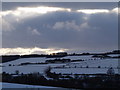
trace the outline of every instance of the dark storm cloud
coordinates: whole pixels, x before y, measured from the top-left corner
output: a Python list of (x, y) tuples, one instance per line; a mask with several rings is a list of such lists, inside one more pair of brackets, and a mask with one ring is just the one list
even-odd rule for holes
[[(48, 47), (50, 43), (51, 46), (56, 43), (61, 42), (59, 43), (66, 42), (66, 41), (67, 40), (62, 38), (70, 37), (71, 37), (71, 36), (74, 31), (72, 30), (67, 30), (67, 31), (63, 29), (64, 30), (58, 30), (60, 31), (54, 30), (53, 31), (53, 26), (56, 22), (60, 22), (76, 20), (76, 24), (77, 23), (81, 24), (83, 21), (84, 20), (80, 17), (84, 16), (82, 14), (80, 15), (77, 13), (58, 12), (54, 12), (56, 13), (51, 13), (44, 15), (36, 17), (30, 19), (24, 20), (24, 23), (19, 24), (16, 29), (17, 30), (12, 31), (12, 33), (9, 33), (9, 35), (5, 33), (3, 33), (3, 47), (8, 47), (8, 44), (6, 44), (11, 42), (13, 44), (9, 44), (10, 47), (14, 47), (15, 45), (15, 47), (19, 46), (26, 47), (35, 46), (35, 45), (40, 47), (44, 46)], [(40, 35), (32, 35), (30, 32), (29, 28), (30, 26), (32, 31), (32, 29), (36, 29), (42, 34)], [(66, 39), (69, 40), (69, 39), (70, 38)], [(16, 42), (17, 40), (17, 44)], [(45, 42), (45, 46), (44, 44)]]
[[(7, 48), (7, 47), (11, 48), (22, 47), (32, 47), (36, 46), (42, 48), (50, 48), (48, 47), (61, 48), (74, 49), (95, 50), (99, 49), (103, 50), (116, 49), (117, 47), (118, 36), (117, 35), (118, 31), (117, 26), (118, 28), (117, 21), (117, 14), (115, 13), (99, 13), (88, 15), (84, 13), (72, 12), (58, 11), (56, 12), (51, 12), (46, 14), (40, 15), (33, 17), (22, 19), (18, 22), (14, 20), (8, 18), (12, 16), (7, 17), (10, 23), (14, 28), (16, 30), (8, 31), (3, 31), (3, 48)], [(90, 3), (39, 3), (41, 4), (35, 3), (31, 3), (25, 4), (27, 3), (22, 4), (18, 3), (14, 4), (13, 3), (9, 4), (7, 3), (2, 4), (5, 5), (9, 5), (3, 10), (14, 9), (19, 6), (33, 6), (42, 5), (69, 8), (75, 9), (77, 10), (83, 8), (87, 8), (91, 9), (92, 8), (96, 9), (100, 8), (105, 9), (112, 9), (116, 7), (116, 3), (94, 3), (96, 4)], [(12, 19), (18, 19), (13, 17)]]

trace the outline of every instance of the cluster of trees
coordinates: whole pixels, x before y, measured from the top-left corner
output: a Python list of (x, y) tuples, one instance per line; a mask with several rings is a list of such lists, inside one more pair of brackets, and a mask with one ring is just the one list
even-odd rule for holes
[(44, 62), (49, 63), (62, 63), (71, 62), (71, 60), (69, 59), (56, 59), (52, 60), (47, 60)]
[(45, 63), (63, 63), (74, 62), (83, 61), (85, 61), (81, 59), (77, 60), (65, 59), (56, 59), (52, 60), (46, 60)]
[[(39, 73), (23, 74), (15, 76), (13, 76), (10, 74), (3, 72), (2, 75), (2, 80), (3, 82), (16, 83), (22, 84), (37, 85), (52, 86), (58, 87), (71, 88), (81, 89), (84, 88), (120, 88), (120, 75), (97, 75), (93, 77), (90, 77), (90, 75), (83, 75), (80, 77), (76, 74), (74, 78), (69, 75), (65, 76), (64, 76), (61, 74), (52, 73), (50, 72), (51, 68), (50, 67), (45, 70), (45, 72), (47, 77), (50, 78), (54, 78), (52, 79), (47, 79), (42, 75)], [(57, 77), (63, 77), (68, 79), (61, 79)], [(15, 72), (18, 74), (18, 71)]]
[(41, 57), (47, 57), (49, 55), (43, 54), (38, 55), (40, 54), (30, 54), (28, 55), (22, 55), (19, 57), (24, 58), (28, 58)]
[(40, 62), (36, 63), (26, 62), (25, 63), (21, 63), (17, 66), (28, 65), (39, 64), (47, 64), (49, 63)]

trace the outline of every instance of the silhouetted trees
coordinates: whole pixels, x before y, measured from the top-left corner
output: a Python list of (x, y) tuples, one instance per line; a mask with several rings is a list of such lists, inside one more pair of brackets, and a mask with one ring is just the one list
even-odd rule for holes
[[(83, 75), (76, 74), (75, 73), (74, 78), (69, 75), (65, 75), (67, 76), (60, 74), (52, 73), (47, 76), (51, 75), (50, 76), (54, 79), (47, 79), (41, 74), (37, 72), (28, 74), (23, 74), (16, 76), (12, 76), (12, 75), (5, 72), (3, 72), (2, 75), (3, 76), (2, 79), (3, 82), (16, 83), (23, 84), (38, 85), (53, 86), (58, 87), (73, 88), (79, 89), (86, 88), (117, 88), (115, 87), (120, 88), (120, 75), (116, 74), (117, 75), (110, 75), (104, 74), (94, 75), (94, 77), (90, 77), (92, 76), (88, 74), (86, 75), (87, 74)], [(48, 68), (47, 70), (46, 68), (46, 73), (50, 73), (50, 68)]]

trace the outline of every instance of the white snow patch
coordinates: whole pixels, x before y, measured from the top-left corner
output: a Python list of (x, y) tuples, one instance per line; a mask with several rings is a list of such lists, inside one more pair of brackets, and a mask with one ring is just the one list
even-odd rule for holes
[(2, 83), (2, 88), (58, 88), (56, 87), (47, 86), (43, 86), (31, 85), (19, 84), (11, 83), (7, 83), (3, 82), (3, 83), (0, 82), (1, 85)]

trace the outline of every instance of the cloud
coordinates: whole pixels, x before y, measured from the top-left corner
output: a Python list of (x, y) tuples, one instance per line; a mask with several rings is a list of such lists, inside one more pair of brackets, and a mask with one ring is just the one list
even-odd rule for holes
[(91, 14), (102, 13), (109, 13), (109, 10), (105, 9), (81, 9), (76, 11), (79, 12), (87, 14)]
[(1, 26), (2, 24), (2, 30), (7, 31), (15, 30), (14, 26), (6, 20), (3, 18), (2, 19), (0, 23)]
[(106, 9), (84, 9), (76, 10), (76, 12), (88, 14), (93, 14), (104, 13), (102, 14), (107, 13), (116, 13), (117, 15), (118, 11), (118, 7), (114, 8), (112, 10)]
[[(54, 13), (54, 12), (58, 13), (57, 12), (59, 13), (60, 11), (68, 13), (66, 12), (70, 13), (68, 14), (75, 13), (73, 14), (77, 13), (81, 13), (80, 14), (82, 13), (86, 15), (88, 14), (92, 15), (91, 14), (109, 13), (108, 14), (112, 12), (112, 13), (116, 13), (118, 12), (118, 8), (117, 7), (112, 9), (113, 10), (105, 9), (83, 9), (73, 10), (70, 8), (54, 7), (50, 6), (52, 7), (46, 6), (37, 6), (35, 7), (17, 7), (16, 9), (12, 10), (10, 10), (2, 11), (0, 15), (1, 16), (5, 19), (2, 24), (3, 24), (3, 28), (5, 28), (5, 29), (10, 31), (14, 29), (14, 27), (15, 29), (14, 24), (19, 23), (24, 23), (24, 21), (28, 19), (37, 17), (41, 16), (42, 18), (42, 15), (47, 14), (50, 12)], [(65, 21), (67, 22), (63, 22), (57, 21), (53, 28), (53, 29), (57, 29), (62, 28), (66, 25), (69, 26), (71, 29), (72, 27), (70, 26), (73, 26), (73, 29), (78, 30), (80, 30), (80, 26), (77, 24), (73, 22)], [(88, 16), (86, 17), (83, 18), (86, 19), (87, 19)], [(64, 23), (65, 25), (61, 25)], [(68, 27), (66, 28), (70, 29)]]
[[(17, 17), (24, 18), (29, 18), (27, 17), (35, 16), (41, 14), (45, 14), (49, 12), (63, 11), (68, 11), (69, 12), (72, 10), (68, 8), (51, 7), (44, 6), (40, 6), (38, 7), (19, 7), (15, 10), (11, 10), (3, 11), (1, 13), (2, 16), (13, 15)], [(21, 16), (22, 14), (22, 17)]]
[(117, 13), (118, 15), (119, 11), (119, 8), (117, 7), (113, 9), (112, 10), (113, 13)]
[(69, 29), (80, 30), (79, 24), (78, 26), (75, 21), (71, 21), (71, 22), (66, 21), (65, 25), (66, 23), (66, 27), (69, 31)]
[(29, 26), (30, 27), (27, 27), (28, 34), (37, 35), (41, 35), (41, 34), (35, 27), (33, 30), (33, 28)]
[(44, 6), (58, 7), (65, 8), (70, 8), (75, 10), (78, 9), (111, 9), (117, 7), (118, 3), (119, 2), (90, 2), (92, 3), (88, 2), (66, 2), (68, 3), (64, 2), (51, 2), (53, 3), (47, 2), (20, 2), (22, 3), (18, 2), (8, 2), (10, 3), (6, 2), (4, 2), (2, 3), (3, 9), (4, 10), (16, 9), (19, 5), (19, 7), (29, 7), (33, 6), (31, 7)]
[(64, 25), (65, 23), (64, 22), (56, 22), (54, 26), (53, 25), (53, 29), (62, 29), (66, 26)]
[[(38, 16), (46, 14), (52, 12), (58, 12), (63, 11), (61, 12), (65, 11), (63, 12), (69, 12), (72, 10), (68, 8), (54, 7), (42, 6), (38, 6), (36, 7), (17, 7), (17, 8), (13, 10), (9, 10), (3, 11), (0, 13), (0, 17), (2, 18), (2, 26), (4, 31), (10, 31), (14, 30), (15, 27), (13, 27), (17, 24), (24, 23), (24, 21), (29, 19), (32, 18), (38, 17)], [(37, 30), (33, 30), (33, 34), (34, 33), (38, 34)]]
[(40, 31), (39, 33), (37, 29), (33, 29), (32, 32), (33, 33), (31, 34), (40, 35)]
[(80, 26), (80, 29), (83, 30), (91, 28), (90, 27), (86, 21), (84, 24), (83, 22)]
[(57, 48), (58, 49), (54, 48), (49, 48), (45, 49), (36, 47), (32, 48), (24, 48), (19, 47), (15, 48), (0, 48), (0, 52), (1, 50), (0, 55), (14, 55), (18, 54), (19, 55), (32, 54), (37, 54), (36, 52), (38, 52), (38, 54), (50, 54), (50, 53), (63, 52), (67, 50), (68, 49), (64, 49), (60, 48), (61, 49)]
[[(90, 12), (92, 14), (89, 14), (81, 12), (76, 12), (76, 10), (84, 10), (77, 7), (77, 9), (67, 8), (63, 8), (66, 9), (71, 9), (71, 11), (64, 10), (60, 11), (61, 10), (55, 11), (48, 11), (46, 8), (47, 12), (48, 13), (39, 13), (39, 11), (35, 10), (34, 11), (35, 7), (30, 7), (27, 13), (26, 9), (27, 11), (28, 6), (20, 8), (19, 11), (18, 8), (13, 10), (8, 10), (10, 11), (14, 11), (11, 13), (12, 12), (8, 12), (6, 13), (8, 14), (4, 15), (4, 18), (9, 24), (13, 26), (15, 30), (13, 30), (10, 32), (3, 32), (3, 37), (2, 42), (3, 48), (15, 48), (19, 47), (23, 48), (34, 48), (35, 46), (39, 48), (57, 48), (61, 50), (60, 48), (67, 49), (69, 50), (67, 51), (76, 50), (80, 51), (83, 50), (87, 50), (85, 51), (94, 50), (110, 50), (115, 49), (119, 46), (117, 46), (118, 38), (117, 33), (118, 35), (118, 24), (117, 19), (118, 15), (116, 14), (116, 10), (118, 10), (114, 8), (110, 9), (104, 9), (109, 11), (108, 13), (103, 11), (99, 11), (103, 9), (97, 9), (98, 11), (94, 11), (94, 14)], [(16, 11), (22, 12), (20, 14), (21, 16), (14, 14), (11, 14), (14, 12), (15, 14), (15, 10)], [(30, 8), (33, 8), (33, 10), (29, 11)], [(58, 8), (62, 8), (64, 7), (60, 7), (56, 6)], [(35, 51), (40, 53), (42, 52), (40, 51)], [(93, 10), (89, 8), (88, 10)], [(39, 7), (41, 6), (36, 6)], [(52, 7), (54, 6), (49, 6)], [(2, 11), (5, 12), (7, 11)]]
[(70, 29), (74, 30), (78, 30), (79, 31), (85, 29), (83, 28), (88, 28), (88, 24), (86, 22), (81, 24), (82, 25), (76, 24), (75, 20), (72, 20), (72, 21), (58, 22), (56, 22), (53, 26), (54, 31), (55, 30), (59, 30), (63, 29), (72, 30)]

